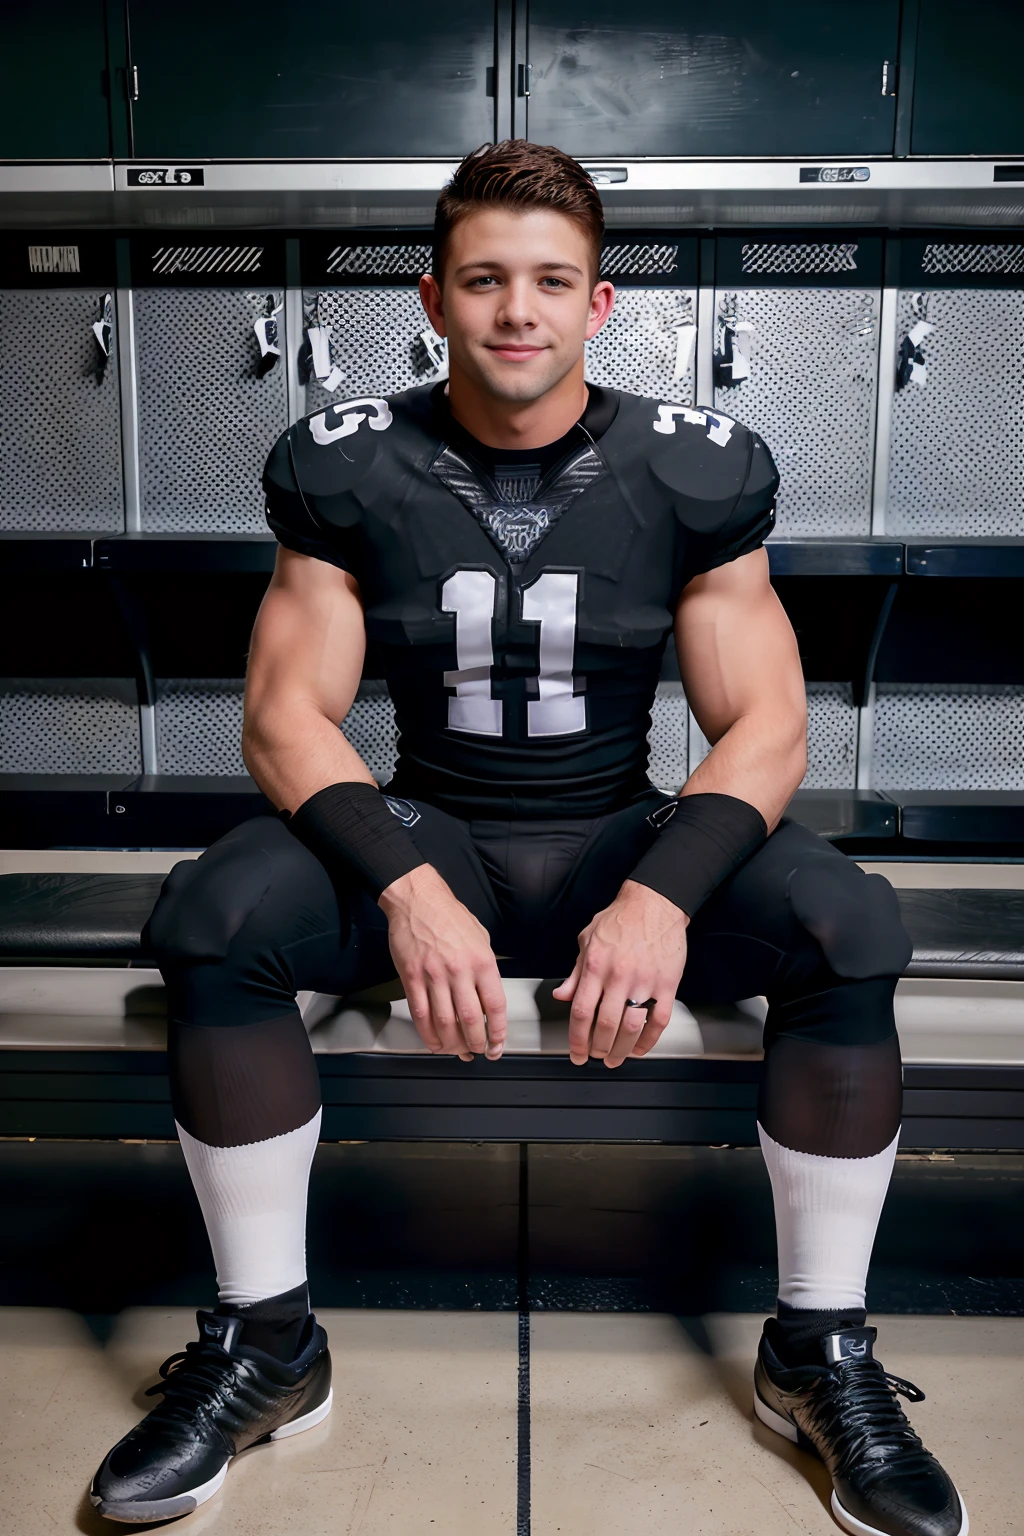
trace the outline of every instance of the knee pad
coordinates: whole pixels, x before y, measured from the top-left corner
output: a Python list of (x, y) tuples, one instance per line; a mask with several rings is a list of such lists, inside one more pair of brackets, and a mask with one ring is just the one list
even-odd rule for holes
[(175, 865), (165, 880), (155, 906), (142, 931), (142, 944), (163, 963), (173, 964), (224, 959), (230, 943), (268, 891), (272, 872), (271, 859), (248, 829), (253, 823), (243, 823), (208, 848), (198, 859), (182, 861)]
[(764, 1042), (766, 1053), (783, 1037), (823, 1044), (857, 1048), (880, 1043), (896, 1035), (893, 997), (897, 978), (890, 975), (853, 980), (841, 979), (825, 966), (808, 980), (797, 994), (771, 999), (765, 1027)]
[(867, 874), (844, 856), (825, 856), (810, 859), (792, 870), (787, 891), (792, 910), (803, 927), (817, 940), (832, 972), (838, 977), (853, 981), (900, 976), (912, 957), (912, 943), (902, 924), (897, 897), (891, 885), (881, 875)]

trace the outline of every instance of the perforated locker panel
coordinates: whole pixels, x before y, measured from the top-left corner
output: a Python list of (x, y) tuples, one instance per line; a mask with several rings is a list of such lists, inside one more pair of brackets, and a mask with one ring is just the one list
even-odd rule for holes
[(362, 683), (356, 698), (341, 727), (348, 740), (360, 754), (378, 783), (385, 784), (393, 774), (397, 756), (397, 737), (394, 708), (384, 683), (367, 680)]
[[(86, 531), (119, 532), (124, 526), (118, 371), (112, 308), (103, 290), (45, 289), (0, 291), (0, 415), (4, 429), (0, 437), (0, 528), (11, 530)], [(96, 368), (102, 357), (92, 326), (105, 315), (111, 325), (110, 355), (99, 381)]]
[(688, 710), (681, 683), (666, 681), (658, 684), (651, 712), (651, 727), (647, 738), (650, 748), (648, 775), (655, 787), (675, 794), (680, 790), (688, 775)]
[(159, 772), (170, 775), (243, 775), (247, 772), (241, 754), (244, 682), (240, 679), (162, 679), (157, 681), (156, 720), (156, 741)]
[[(166, 679), (158, 681), (156, 715), (158, 765), (161, 773), (177, 775), (244, 775), (246, 771), (241, 752), (244, 686), (242, 679)], [(394, 709), (383, 685), (368, 681), (360, 686), (359, 694), (341, 728), (375, 776), (383, 782), (392, 774), (395, 758)]]
[(680, 342), (680, 330), (696, 325), (696, 291), (683, 289), (623, 287), (617, 290), (613, 311), (600, 331), (585, 347), (587, 378), (596, 384), (685, 405), (694, 403), (695, 348)]
[[(366, 393), (386, 395), (445, 376), (421, 338), (428, 324), (416, 289), (374, 287), (303, 291), (304, 323), (331, 327), (330, 358), (343, 376), (335, 392), (329, 392), (314, 378), (306, 386), (306, 410), (311, 412), (329, 404)], [(687, 404), (694, 399), (694, 351), (683, 346), (681, 376), (676, 377), (680, 353), (679, 328), (695, 324), (696, 296), (694, 290), (623, 287), (617, 292), (615, 306), (605, 326), (586, 347), (587, 377), (597, 384)]]
[[(911, 383), (897, 391), (893, 402), (886, 530), (898, 536), (1024, 536), (1024, 289), (951, 288), (917, 293), (901, 289), (898, 304), (898, 342), (921, 319), (935, 327), (920, 345), (928, 373), (923, 388)], [(940, 247), (934, 261), (937, 270), (950, 270), (957, 247)], [(1008, 247), (1024, 269), (1024, 247)]]
[[(858, 712), (853, 700), (852, 689), (847, 682), (806, 682), (808, 722), (807, 727), (807, 769), (800, 788), (830, 789), (851, 788), (856, 785), (858, 734)], [(691, 763), (692, 771), (710, 748), (701, 736), (702, 747)]]
[(142, 772), (139, 712), (134, 680), (111, 678), (35, 679), (0, 679), (0, 772), (44, 774), (134, 774)]
[(808, 753), (807, 770), (800, 787), (822, 789), (853, 788), (856, 782), (858, 731), (858, 712), (855, 706), (850, 684), (842, 682), (808, 682), (806, 686), (808, 713), (807, 747)]
[[(140, 287), (134, 294), (138, 380), (141, 523), (146, 531), (265, 532), (262, 472), (269, 449), (288, 423), (284, 356), (262, 380), (255, 376), (260, 352), (252, 326), (270, 293), (278, 304), (283, 293), (270, 285), (250, 290), (207, 287)], [(278, 318), (283, 337), (284, 312)]]
[(781, 475), (777, 530), (783, 537), (869, 535), (871, 528), (871, 498), (877, 381), (879, 290), (864, 288), (747, 287), (717, 293), (715, 352), (722, 350), (727, 324), (749, 324), (750, 375), (741, 384), (715, 386), (715, 403), (763, 437), (774, 457)]
[(304, 323), (332, 327), (329, 342), (331, 362), (341, 370), (342, 378), (335, 392), (327, 392), (315, 378), (306, 385), (306, 410), (311, 412), (333, 403), (363, 395), (389, 395), (420, 384), (430, 383), (444, 376), (420, 338), (429, 325), (416, 288), (348, 288), (303, 291)]
[(874, 712), (872, 751), (872, 786), (884, 790), (1024, 790), (1024, 686), (995, 684), (920, 685), (887, 684), (878, 686)]

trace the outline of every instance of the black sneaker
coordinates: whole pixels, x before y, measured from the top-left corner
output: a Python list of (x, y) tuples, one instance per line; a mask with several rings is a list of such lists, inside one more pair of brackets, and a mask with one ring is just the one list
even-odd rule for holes
[(160, 1365), (161, 1382), (147, 1392), (165, 1398), (108, 1453), (93, 1480), (89, 1496), (98, 1513), (116, 1522), (137, 1523), (169, 1519), (189, 1514), (221, 1488), (231, 1457), (249, 1446), (280, 1439), (312, 1427), (326, 1418), (332, 1404), (331, 1367), (325, 1331), (311, 1317), (308, 1341), (295, 1361), (287, 1365), (261, 1351), (238, 1343), (241, 1319), (199, 1311), (200, 1338)]
[(913, 1384), (886, 1373), (871, 1351), (878, 1331), (872, 1327), (845, 1330), (822, 1339), (820, 1360), (810, 1364), (785, 1368), (772, 1348), (777, 1336), (769, 1318), (760, 1344), (755, 1371), (754, 1413), (764, 1424), (823, 1459), (833, 1479), (832, 1510), (841, 1527), (857, 1536), (968, 1536), (969, 1519), (955, 1485), (912, 1429), (896, 1398), (898, 1392), (911, 1401), (922, 1401), (925, 1395)]

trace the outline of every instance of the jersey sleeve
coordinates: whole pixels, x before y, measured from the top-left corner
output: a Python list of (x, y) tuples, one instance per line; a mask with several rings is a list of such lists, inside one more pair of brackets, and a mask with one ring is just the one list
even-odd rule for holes
[(296, 471), (291, 439), (293, 430), (289, 429), (279, 437), (266, 461), (262, 482), (266, 500), (266, 522), (280, 543), (294, 551), (326, 561), (344, 570), (353, 570), (351, 562), (336, 536), (328, 537), (326, 532), (315, 520), (301, 491)]
[(775, 508), (780, 478), (771, 454), (759, 435), (738, 425), (736, 449), (745, 451), (742, 478), (738, 477), (731, 507), (721, 524), (715, 531), (693, 535), (687, 563), (688, 578), (703, 573), (728, 563), (761, 547), (775, 525)]

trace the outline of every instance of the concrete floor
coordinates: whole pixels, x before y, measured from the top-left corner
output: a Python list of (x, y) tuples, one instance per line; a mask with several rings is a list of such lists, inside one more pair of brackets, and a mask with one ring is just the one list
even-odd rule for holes
[[(830, 1486), (821, 1466), (751, 1420), (751, 1365), (761, 1320), (753, 1315), (720, 1314), (688, 1321), (653, 1313), (540, 1313), (531, 1317), (532, 1536), (789, 1536), (837, 1531), (826, 1506)], [(335, 1410), (323, 1426), (279, 1444), (250, 1450), (232, 1467), (225, 1488), (208, 1504), (173, 1527), (187, 1536), (460, 1536), (517, 1536), (517, 1317), (510, 1313), (335, 1310), (320, 1313), (332, 1339), (336, 1376)], [(0, 1505), (3, 1529), (21, 1536), (108, 1536), (122, 1528), (96, 1518), (84, 1497), (90, 1476), (105, 1451), (151, 1404), (141, 1396), (160, 1361), (194, 1335), (193, 1315), (185, 1309), (139, 1308), (123, 1313), (105, 1345), (71, 1311), (0, 1308)], [(929, 1398), (912, 1410), (914, 1424), (952, 1472), (968, 1506), (973, 1536), (1019, 1536), (1024, 1479), (1019, 1449), (1024, 1420), (1021, 1392), (1024, 1318), (880, 1318), (880, 1355), (888, 1368), (919, 1383)]]

